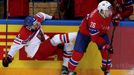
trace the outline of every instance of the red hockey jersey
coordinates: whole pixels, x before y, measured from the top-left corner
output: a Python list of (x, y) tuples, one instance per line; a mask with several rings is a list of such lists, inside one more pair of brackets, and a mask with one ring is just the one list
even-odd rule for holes
[(106, 42), (101, 36), (100, 38), (101, 35), (106, 34), (108, 33), (106, 32), (108, 32), (111, 21), (111, 18), (113, 17), (104, 18), (100, 15), (97, 9), (96, 9), (89, 15), (87, 15), (87, 17), (83, 19), (83, 20), (80, 27), (80, 31), (81, 33), (86, 35), (91, 36), (93, 42), (95, 42), (100, 45), (107, 43)]

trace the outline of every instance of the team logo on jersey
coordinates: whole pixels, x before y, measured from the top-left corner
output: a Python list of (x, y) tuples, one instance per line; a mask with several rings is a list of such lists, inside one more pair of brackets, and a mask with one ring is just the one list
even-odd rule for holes
[(108, 26), (103, 26), (102, 29), (105, 30), (109, 30), (110, 27)]

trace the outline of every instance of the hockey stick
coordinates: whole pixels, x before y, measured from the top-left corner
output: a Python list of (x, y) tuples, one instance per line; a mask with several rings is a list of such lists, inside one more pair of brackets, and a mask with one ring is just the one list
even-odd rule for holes
[(114, 28), (113, 28), (111, 40), (110, 39), (111, 43), (110, 41), (110, 46), (112, 50), (109, 50), (108, 52), (108, 56), (107, 60), (106, 67), (104, 71), (104, 75), (107, 75), (107, 71), (106, 70), (108, 66), (108, 61), (110, 57), (111, 52), (113, 55), (113, 41), (116, 28), (117, 24), (116, 26), (116, 23), (114, 19), (113, 24)]
[(111, 41), (110, 46), (114, 46), (111, 44), (113, 44), (114, 34), (115, 34), (116, 26), (114, 26), (112, 33)]
[(8, 55), (8, 0), (5, 1), (7, 1), (6, 5), (7, 3), (6, 8), (6, 44), (5, 57), (9, 56)]

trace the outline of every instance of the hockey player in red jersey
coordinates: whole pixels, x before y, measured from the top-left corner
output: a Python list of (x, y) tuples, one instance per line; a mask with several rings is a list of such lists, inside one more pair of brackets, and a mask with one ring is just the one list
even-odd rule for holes
[(132, 2), (134, 1), (130, 0), (113, 0), (113, 4), (114, 8), (113, 6), (115, 12), (114, 15), (115, 13), (114, 17), (115, 19), (124, 20), (129, 18), (129, 16), (133, 13), (133, 9)]
[(10, 49), (8, 53), (8, 56), (3, 58), (3, 62), (2, 63), (4, 67), (8, 67), (8, 64), (11, 63), (16, 52), (22, 48), (23, 46), (25, 49), (26, 54), (27, 52), (27, 57), (34, 58), (32, 57), (36, 56), (36, 53), (41, 50), (45, 50), (45, 53), (41, 53), (45, 56), (42, 57), (46, 58), (50, 56), (54, 53), (56, 49), (58, 44), (64, 44), (63, 59), (63, 68), (68, 65), (67, 64), (69, 59), (69, 58), (72, 54), (73, 46), (72, 41), (75, 40), (77, 33), (78, 32), (66, 33), (62, 34), (58, 34), (54, 35), (50, 40), (50, 37), (48, 35), (44, 34), (42, 29), (41, 22), (46, 19), (52, 19), (52, 15), (51, 17), (50, 15), (40, 12), (33, 16), (30, 16), (26, 17), (25, 21), (24, 19), (24, 24), (20, 30), (17, 36), (16, 35), (16, 39), (13, 42), (13, 44)]
[(112, 52), (111, 51), (110, 43), (107, 33), (109, 29), (110, 25), (110, 24), (112, 20), (111, 17), (112, 19), (112, 12), (113, 14), (112, 5), (107, 1), (103, 1), (99, 3), (97, 9), (95, 9), (89, 16), (89, 14), (84, 18), (82, 22), (79, 30), (77, 35), (75, 44), (73, 54), (69, 61), (68, 66), (69, 71), (71, 71), (67, 74), (69, 75), (73, 75), (75, 69), (81, 59), (86, 51), (86, 49), (88, 45), (91, 41), (95, 42), (97, 45), (99, 50), (100, 50), (102, 57), (102, 66), (105, 70), (106, 74), (107, 75), (111, 74), (109, 72), (112, 62), (111, 64), (111, 53), (109, 59), (108, 57), (108, 51)]
[(113, 12), (114, 16), (113, 14), (114, 18), (118, 18), (120, 20), (124, 20), (125, 18), (129, 18), (129, 17), (133, 12), (133, 8), (132, 3), (133, 5), (133, 0), (106, 0), (109, 1), (113, 6), (114, 14)]

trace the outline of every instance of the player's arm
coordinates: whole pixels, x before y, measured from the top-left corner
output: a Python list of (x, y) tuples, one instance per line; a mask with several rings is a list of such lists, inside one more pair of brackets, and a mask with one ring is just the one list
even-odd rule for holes
[(97, 31), (96, 34), (93, 32), (89, 33), (91, 34), (91, 38), (93, 42), (94, 42), (98, 45), (105, 45), (106, 43), (106, 41), (100, 36), (99, 35), (99, 31)]
[(13, 58), (14, 56), (18, 50), (19, 50), (27, 43), (23, 41), (25, 40), (19, 39), (21, 38), (16, 37), (16, 39), (14, 39), (13, 45), (11, 47), (9, 53), (8, 51), (8, 55), (12, 56)]
[(26, 35), (30, 32), (27, 32), (30, 30), (26, 30), (28, 29), (24, 26), (23, 26), (20, 31), (19, 31), (17, 36), (16, 37), (13, 42), (13, 45), (12, 45), (8, 54), (12, 56), (13, 57), (17, 51), (21, 49), (21, 48), (27, 44), (28, 40), (25, 40), (29, 38), (30, 37)]
[(40, 12), (34, 15), (34, 17), (38, 20), (36, 21), (41, 22), (46, 19), (52, 19), (53, 17), (53, 16), (46, 14), (42, 12)]
[(2, 65), (5, 67), (8, 67), (9, 63), (11, 63), (13, 59), (13, 58), (17, 51), (21, 49), (25, 44), (23, 44), (23, 40), (18, 38), (17, 36), (16, 39), (14, 41), (12, 46), (11, 47), (9, 52), (8, 53), (7, 57), (4, 57), (2, 61)]

